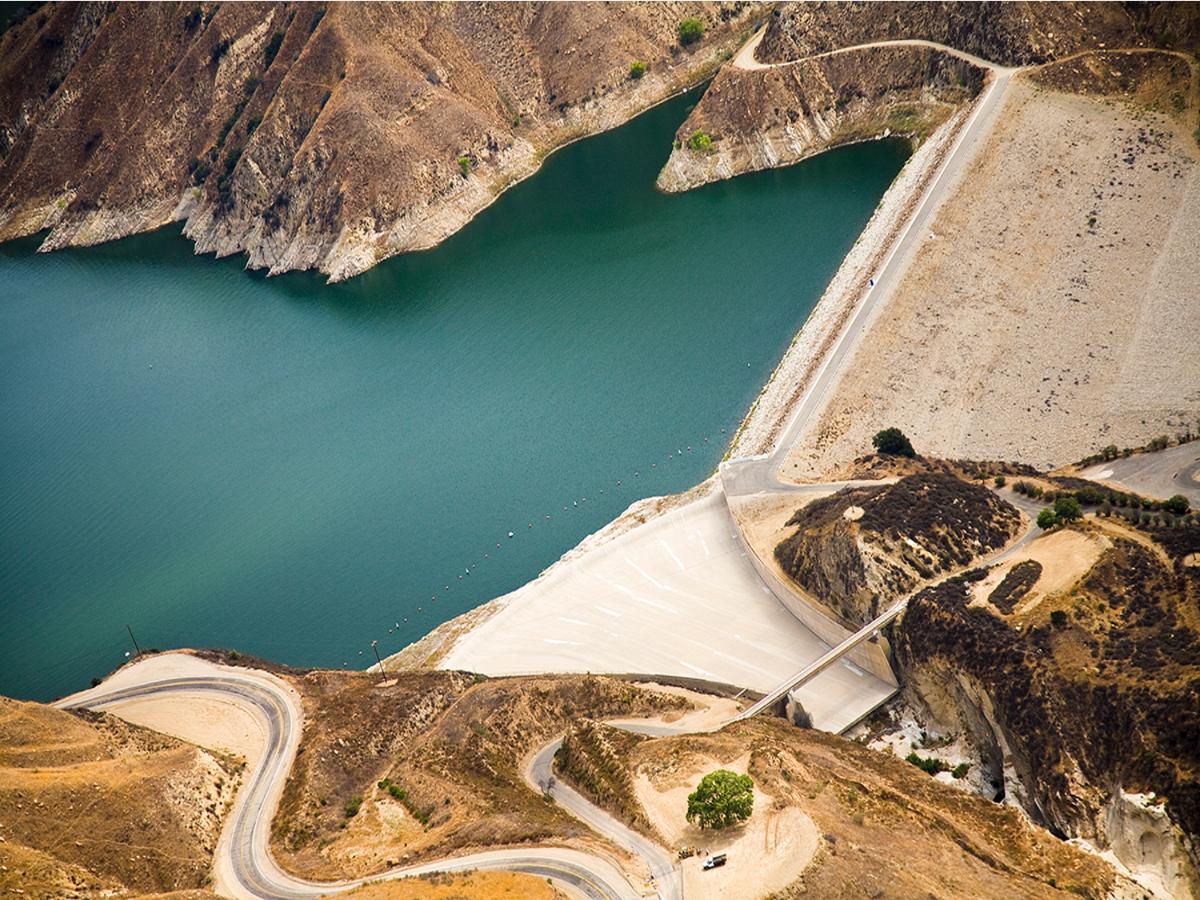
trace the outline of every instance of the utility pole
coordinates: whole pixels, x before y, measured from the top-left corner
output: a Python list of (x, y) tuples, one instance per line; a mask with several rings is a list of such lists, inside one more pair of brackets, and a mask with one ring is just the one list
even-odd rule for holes
[(377, 640), (371, 640), (371, 646), (375, 653), (380, 670), (381, 676), (385, 675), (385, 671), (377, 648)]
[(140, 655), (141, 651), (139, 646), (134, 636), (130, 626), (127, 623), (126, 627), (132, 642), (135, 648), (135, 655)]

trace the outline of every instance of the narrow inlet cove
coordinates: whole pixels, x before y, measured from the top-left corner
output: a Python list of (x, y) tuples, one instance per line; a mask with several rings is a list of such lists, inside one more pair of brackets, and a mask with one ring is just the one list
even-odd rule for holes
[(907, 145), (888, 141), (848, 147), (787, 169), (750, 175), (674, 197), (655, 192), (654, 179), (693, 95), (666, 102), (619, 129), (564, 148), (456, 235), (432, 251), (402, 256), (338, 286), (301, 272), (271, 279), (241, 270), (242, 260), (197, 258), (177, 227), (94, 248), (36, 255), (34, 239), (0, 247), (0, 693), (42, 701), (83, 687), (123, 661), (130, 626), (142, 648), (222, 646), (297, 665), (362, 667), (372, 660), (371, 639), (390, 654), (453, 616), (518, 587), (638, 498), (684, 490), (712, 473), (738, 423), (907, 157)]

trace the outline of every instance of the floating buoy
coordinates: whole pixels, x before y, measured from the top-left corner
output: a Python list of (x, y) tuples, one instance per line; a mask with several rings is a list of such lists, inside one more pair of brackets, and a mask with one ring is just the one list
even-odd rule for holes
[(512, 538), (514, 537), (514, 533), (511, 531), (509, 531), (507, 536), (511, 539)]

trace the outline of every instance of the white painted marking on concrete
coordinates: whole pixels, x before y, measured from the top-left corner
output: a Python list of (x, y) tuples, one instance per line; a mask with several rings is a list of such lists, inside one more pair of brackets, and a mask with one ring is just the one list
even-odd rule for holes
[(605, 614), (615, 618), (621, 618), (622, 614), (619, 612), (600, 606), (593, 607), (598, 611)]
[(543, 638), (543, 641), (548, 644), (576, 646), (580, 646), (580, 642), (548, 638)]
[(670, 613), (674, 615), (678, 615), (678, 610), (670, 606), (658, 603), (640, 595), (634, 591), (598, 573), (592, 573), (594, 577), (623, 594), (636, 601), (657, 609)]
[(571, 624), (588, 627), (592, 624), (585, 621), (564, 616), (560, 616), (559, 621), (565, 622)]
[(657, 542), (662, 546), (667, 553), (679, 568), (680, 572), (686, 571), (686, 568), (682, 562), (675, 553), (668, 542), (660, 539)]
[(710, 678), (714, 677), (711, 672), (709, 672), (701, 668), (695, 666), (683, 660), (678, 660), (679, 664), (691, 671), (692, 671), (704, 677)]

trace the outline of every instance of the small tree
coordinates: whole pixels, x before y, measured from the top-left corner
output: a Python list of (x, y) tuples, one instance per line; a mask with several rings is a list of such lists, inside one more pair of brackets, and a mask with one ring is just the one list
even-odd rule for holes
[(720, 829), (745, 821), (751, 815), (753, 806), (753, 781), (748, 775), (740, 775), (727, 770), (719, 769), (704, 776), (697, 788), (688, 798), (686, 818), (703, 829), (713, 828)]
[(902, 431), (895, 427), (891, 427), (880, 431), (873, 436), (872, 443), (879, 454), (901, 456), (910, 458), (915, 457), (915, 452), (910, 441)]
[(1057, 518), (1053, 510), (1045, 508), (1038, 514), (1036, 523), (1040, 529), (1049, 530), (1057, 525)]
[(1054, 516), (1061, 522), (1067, 522), (1079, 519), (1082, 515), (1082, 510), (1080, 504), (1076, 498), (1072, 496), (1063, 496), (1057, 498), (1054, 503)]
[(693, 134), (689, 140), (688, 145), (691, 150), (702, 153), (710, 153), (712, 149), (712, 138), (702, 130), (697, 129)]
[(1189, 500), (1182, 495), (1174, 495), (1163, 503), (1163, 508), (1172, 513), (1179, 515), (1185, 515), (1189, 512), (1190, 506)]
[(642, 78), (645, 74), (647, 70), (647, 66), (645, 62), (639, 60), (631, 63), (629, 73), (631, 78), (636, 80)]
[(1050, 614), (1050, 620), (1052, 625), (1057, 629), (1062, 629), (1066, 627), (1068, 622), (1067, 614), (1062, 610), (1053, 610)]
[(705, 29), (704, 23), (701, 19), (694, 17), (684, 18), (678, 25), (679, 43), (685, 46), (695, 43), (700, 40), (703, 36)]
[(472, 168), (472, 162), (469, 156), (464, 155), (458, 158), (457, 162), (463, 177), (467, 177), (470, 175)]
[(994, 481), (994, 483), (997, 488), (1004, 487), (1006, 484), (1006, 477), (1003, 475), (996, 475)]

